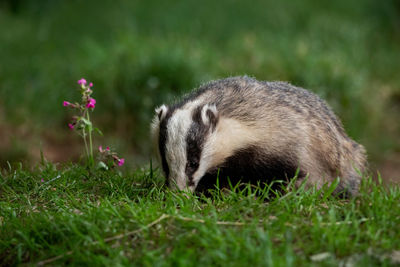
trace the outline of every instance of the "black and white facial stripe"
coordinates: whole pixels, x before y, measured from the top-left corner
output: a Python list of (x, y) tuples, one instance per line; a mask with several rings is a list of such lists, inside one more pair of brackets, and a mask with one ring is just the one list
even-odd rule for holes
[(188, 186), (194, 186), (193, 175), (198, 169), (200, 164), (201, 156), (204, 147), (204, 143), (207, 136), (210, 132), (214, 131), (218, 119), (215, 115), (215, 106), (204, 105), (206, 106), (200, 106), (194, 109), (192, 116), (193, 121), (187, 134), (186, 141), (187, 146), (186, 149), (186, 156), (187, 160), (185, 172), (188, 178)]
[(189, 187), (193, 190), (203, 174), (198, 172), (200, 166), (203, 148), (208, 135), (215, 130), (218, 119), (215, 105), (192, 105), (183, 109), (178, 108), (174, 109), (169, 109), (164, 106), (158, 109), (159, 128), (158, 145), (163, 170), (167, 179), (167, 183), (173, 187), (177, 187), (181, 189)]

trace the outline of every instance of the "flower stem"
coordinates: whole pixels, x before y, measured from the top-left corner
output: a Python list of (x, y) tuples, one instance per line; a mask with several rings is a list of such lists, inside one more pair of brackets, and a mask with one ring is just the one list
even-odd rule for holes
[(89, 157), (89, 153), (87, 144), (86, 135), (85, 129), (82, 129), (82, 136), (84, 141), (86, 153), (87, 157)]
[[(88, 127), (89, 143), (89, 147), (90, 157), (88, 153), (89, 162), (90, 166), (93, 166), (94, 162), (93, 155), (93, 149), (92, 138), (92, 134), (93, 128), (91, 123)], [(87, 111), (87, 119), (90, 123), (90, 118), (89, 111)]]

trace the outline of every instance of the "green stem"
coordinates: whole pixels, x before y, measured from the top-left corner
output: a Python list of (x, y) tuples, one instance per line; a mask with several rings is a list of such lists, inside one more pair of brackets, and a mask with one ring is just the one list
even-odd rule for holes
[[(93, 128), (92, 125), (89, 125), (88, 129), (89, 141), (89, 150), (90, 154), (89, 163), (92, 167), (94, 163), (93, 154), (93, 149), (92, 136), (92, 132)], [(87, 119), (90, 123), (91, 122), (90, 119), (89, 111), (87, 111)]]
[(86, 133), (84, 127), (82, 130), (82, 136), (84, 141), (85, 147), (85, 149), (87, 157), (89, 157), (89, 153), (86, 139)]

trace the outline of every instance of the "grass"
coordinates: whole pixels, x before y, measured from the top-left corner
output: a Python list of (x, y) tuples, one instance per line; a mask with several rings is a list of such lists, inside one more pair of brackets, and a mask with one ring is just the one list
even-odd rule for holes
[(173, 192), (163, 187), (163, 180), (158, 173), (145, 168), (123, 174), (116, 172), (98, 172), (90, 173), (85, 169), (76, 165), (57, 166), (45, 163), (29, 171), (22, 168), (3, 170), (0, 177), (0, 265), (29, 264), (80, 265), (199, 266), (296, 266), (300, 265), (331, 266), (348, 263), (357, 266), (375, 266), (399, 264), (398, 254), (400, 249), (400, 187), (386, 187), (365, 178), (359, 197), (344, 200), (313, 190), (293, 189), (284, 194), (273, 197), (263, 189), (251, 190), (249, 186), (242, 190), (226, 191), (215, 190), (210, 197), (187, 196), (179, 192)]

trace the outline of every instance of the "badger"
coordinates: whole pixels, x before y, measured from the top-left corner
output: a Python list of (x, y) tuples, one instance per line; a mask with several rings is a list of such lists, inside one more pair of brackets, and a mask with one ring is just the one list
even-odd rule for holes
[(194, 192), (201, 188), (207, 188), (218, 179), (219, 183), (254, 182), (270, 183), (278, 179), (288, 181), (296, 176), (295, 184), (299, 186), (303, 181), (307, 186), (314, 186), (319, 189), (325, 184), (329, 184), (339, 178), (339, 183), (335, 190), (337, 194), (344, 192), (348, 195), (356, 195), (366, 166), (366, 153), (364, 147), (347, 136), (341, 123), (327, 104), (315, 94), (302, 88), (296, 87), (286, 82), (272, 82), (260, 81), (246, 76), (222, 79), (206, 83), (185, 96), (180, 101), (168, 106), (164, 104), (157, 108), (151, 127), (152, 140), (167, 184), (170, 188)]

